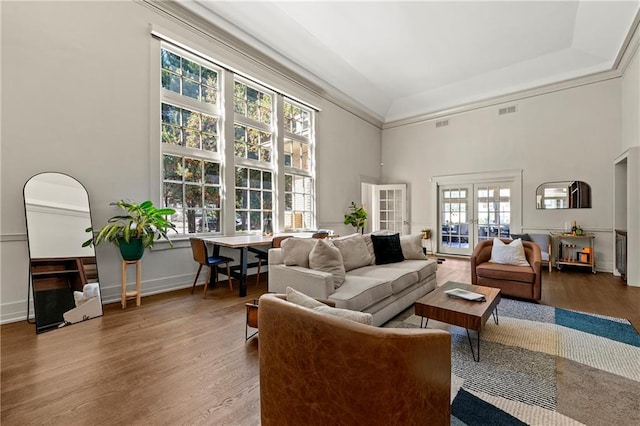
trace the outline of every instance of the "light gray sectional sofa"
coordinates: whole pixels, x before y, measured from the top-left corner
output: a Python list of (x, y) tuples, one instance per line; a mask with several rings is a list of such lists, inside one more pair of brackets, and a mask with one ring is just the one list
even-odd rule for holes
[[(269, 252), (269, 292), (285, 293), (288, 286), (312, 297), (329, 299), (335, 302), (336, 307), (371, 313), (373, 318), (372, 325), (381, 325), (412, 305), (419, 298), (435, 289), (437, 264), (435, 260), (428, 259), (423, 255), (420, 235), (399, 236), (402, 253), (390, 263), (376, 264), (376, 254), (371, 235), (354, 234), (346, 237), (330, 240), (318, 240), (299, 238), (290, 238), (284, 241), (281, 248), (272, 248)], [(384, 259), (379, 250), (378, 263), (389, 261), (385, 253)], [(373, 239), (377, 239), (378, 247), (381, 239), (375, 234)]]

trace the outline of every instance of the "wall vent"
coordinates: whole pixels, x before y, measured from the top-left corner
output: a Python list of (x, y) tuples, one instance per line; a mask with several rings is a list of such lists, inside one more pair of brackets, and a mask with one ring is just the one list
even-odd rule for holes
[(517, 112), (517, 108), (516, 105), (511, 105), (513, 106), (510, 106), (502, 108), (499, 109), (498, 112), (499, 115), (503, 115)]
[(449, 119), (445, 120), (436, 121), (435, 126), (437, 128), (444, 127), (449, 125)]

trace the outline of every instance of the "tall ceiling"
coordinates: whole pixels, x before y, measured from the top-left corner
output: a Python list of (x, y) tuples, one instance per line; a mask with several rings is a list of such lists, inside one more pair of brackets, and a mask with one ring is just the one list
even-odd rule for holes
[(180, 1), (186, 7), (296, 72), (317, 82), (324, 88), (342, 93), (352, 102), (384, 123), (439, 111), (473, 102), (612, 69), (633, 26), (640, 2), (636, 0), (608, 1), (346, 1), (197, 1)]

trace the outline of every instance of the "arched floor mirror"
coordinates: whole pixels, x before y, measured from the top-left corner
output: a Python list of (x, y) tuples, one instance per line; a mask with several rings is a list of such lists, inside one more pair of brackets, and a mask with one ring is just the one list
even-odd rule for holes
[(46, 172), (34, 176), (27, 181), (24, 187), (24, 199), (30, 260), (30, 275), (27, 319), (29, 320), (30, 297), (33, 296), (36, 332), (40, 333), (103, 315), (95, 251), (93, 247), (82, 247), (82, 243), (87, 239), (86, 229), (91, 227), (90, 207), (88, 194), (84, 186), (74, 178), (62, 173)]

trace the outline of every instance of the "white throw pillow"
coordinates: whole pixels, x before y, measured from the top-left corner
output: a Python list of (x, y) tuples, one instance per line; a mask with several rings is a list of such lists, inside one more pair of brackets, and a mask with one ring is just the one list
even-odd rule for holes
[(331, 307), (289, 287), (286, 287), (286, 298), (289, 302), (320, 312), (342, 317), (350, 320), (369, 325), (372, 325), (372, 316), (370, 313), (366, 313), (344, 309)]
[(494, 263), (518, 266), (530, 266), (527, 260), (521, 238), (517, 239), (508, 244), (506, 244), (498, 238), (494, 238), (493, 243), (490, 262)]
[(299, 266), (309, 268), (309, 254), (314, 247), (317, 239), (307, 238), (301, 238), (291, 237), (282, 241), (281, 248), (283, 263), (288, 266)]
[(323, 271), (331, 273), (333, 276), (334, 287), (337, 288), (344, 282), (345, 278), (345, 268), (344, 268), (342, 256), (339, 249), (324, 239), (317, 239), (314, 247), (309, 254), (309, 266), (311, 269)]
[(347, 272), (351, 270), (365, 266), (371, 265), (372, 261), (371, 255), (368, 250), (363, 236), (359, 234), (354, 234), (347, 237), (332, 240), (333, 244), (339, 249), (343, 259), (344, 268)]
[(423, 249), (422, 244), (422, 237), (421, 233), (416, 235), (408, 235), (400, 236), (400, 242), (403, 255), (405, 259), (412, 260), (422, 260), (426, 259)]
[(312, 309), (316, 307), (322, 306), (325, 304), (321, 302), (288, 286), (286, 289), (286, 300), (292, 303)]

